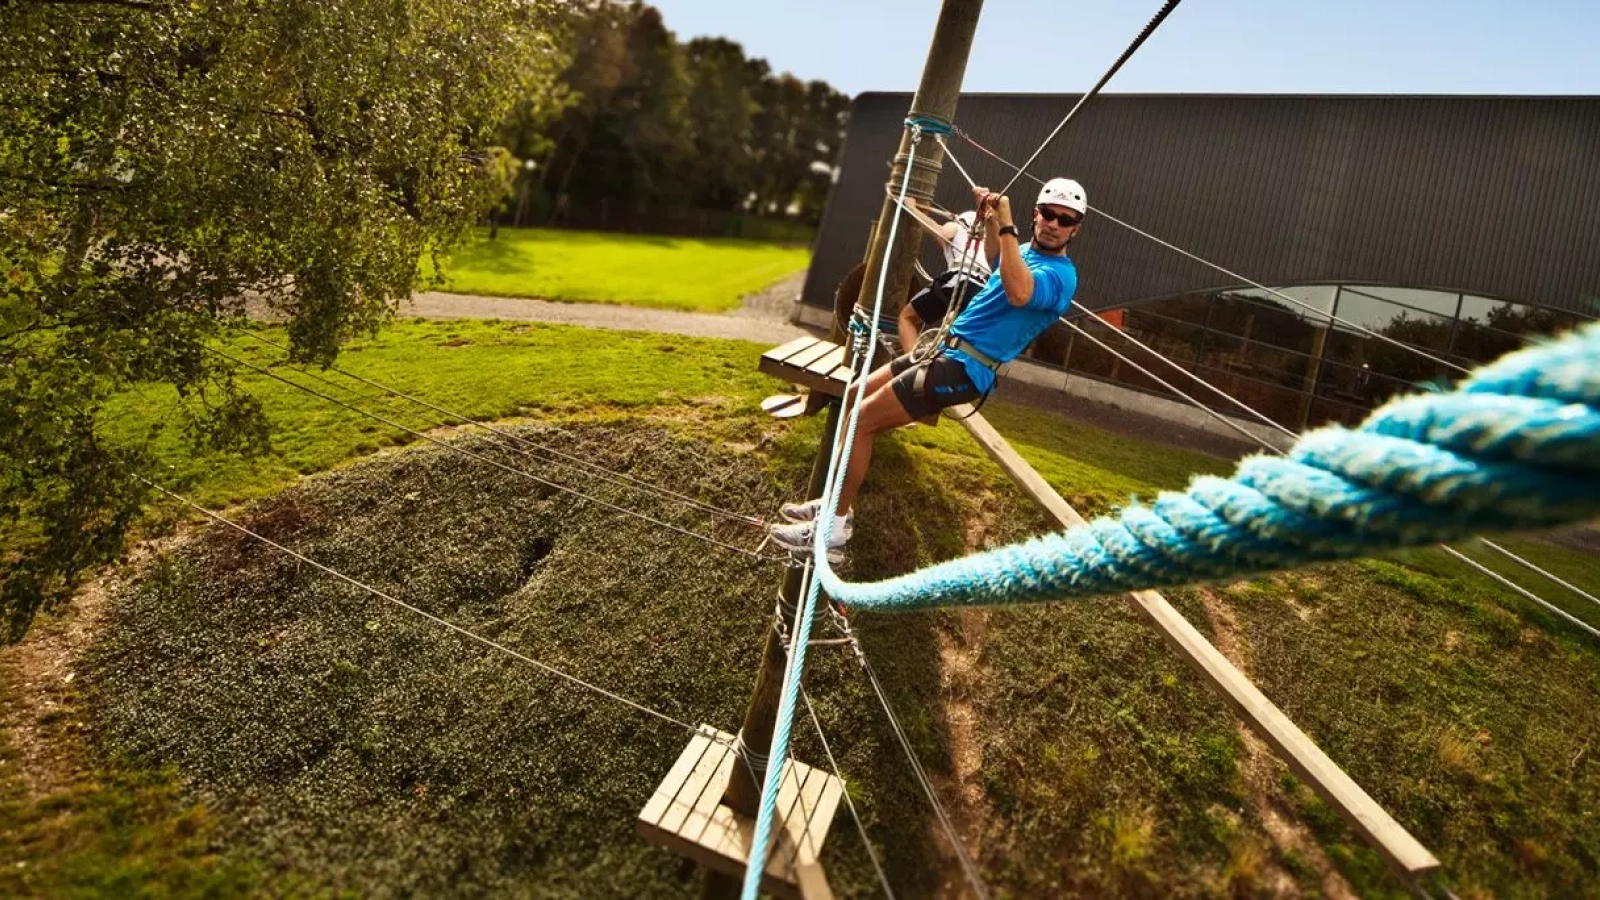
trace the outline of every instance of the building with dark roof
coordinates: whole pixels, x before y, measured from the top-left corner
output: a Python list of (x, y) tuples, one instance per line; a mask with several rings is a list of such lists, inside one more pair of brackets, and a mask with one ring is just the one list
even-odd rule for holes
[[(1469, 367), (1518, 346), (1531, 335), (1555, 332), (1600, 314), (1600, 97), (1552, 97), (1103, 95), (1092, 100), (1029, 169), (1040, 178), (1066, 174), (1084, 183), (1093, 210), (1071, 252), (1081, 274), (1077, 305), (1107, 315), (1109, 327), (1078, 311), (1086, 328), (1158, 374), (1163, 363), (1112, 333), (1117, 327), (1289, 428), (1360, 419), (1370, 407), (1399, 390), (1453, 376), (1450, 364)], [(856, 98), (837, 183), (822, 222), (803, 298), (809, 307), (831, 308), (835, 287), (864, 254), (911, 98), (908, 94), (868, 93)], [(1021, 163), (1079, 98), (1074, 95), (970, 95), (962, 97), (948, 148), (978, 182), (998, 189), (1013, 173), (994, 156)], [(1100, 386), (1161, 394), (1153, 380), (1060, 324), (1035, 342), (1028, 355), (1091, 394)], [(947, 159), (934, 201), (955, 212), (971, 206), (970, 188)], [(1038, 187), (1025, 177), (1011, 190), (1019, 224)], [(924, 255), (931, 270), (939, 257), (931, 239)]]

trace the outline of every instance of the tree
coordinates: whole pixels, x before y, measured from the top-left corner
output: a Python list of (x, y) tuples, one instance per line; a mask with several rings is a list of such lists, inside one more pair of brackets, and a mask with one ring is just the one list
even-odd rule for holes
[(108, 439), (101, 409), (108, 397), (134, 383), (176, 385), (188, 433), (209, 446), (259, 451), (270, 438), (259, 407), (235, 382), (232, 368), (206, 345), (245, 314), (246, 297), (284, 316), (295, 358), (327, 363), (348, 336), (377, 327), (414, 285), (422, 253), (449, 248), (505, 188), (491, 146), (515, 101), (549, 95), (564, 61), (557, 23), (559, 0), (213, 0), (204, 4), (154, 0), (46, 0), (0, 5), (0, 234), (0, 610), (8, 636), (18, 638), (41, 606), (65, 596), (88, 569), (116, 555), (147, 494), (148, 455)]
[(699, 38), (681, 45), (665, 27), (659, 11), (639, 1), (588, 0), (575, 6), (575, 53), (563, 80), (576, 99), (565, 111), (540, 185), (547, 196), (568, 198), (568, 208), (595, 215), (603, 208), (631, 213), (627, 221), (644, 221), (643, 213), (689, 207), (785, 214), (796, 204), (803, 219), (816, 220), (832, 181), (815, 168), (817, 161), (831, 167), (841, 149), (849, 99), (822, 82), (803, 82), (788, 74), (773, 76), (765, 60), (747, 58), (740, 44), (721, 38)]

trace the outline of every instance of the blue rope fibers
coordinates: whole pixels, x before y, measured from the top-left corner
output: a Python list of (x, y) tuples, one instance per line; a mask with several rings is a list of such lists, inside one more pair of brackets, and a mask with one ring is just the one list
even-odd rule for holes
[(926, 133), (940, 135), (947, 135), (952, 133), (953, 125), (948, 121), (924, 114), (907, 117), (903, 123), (908, 127)]
[(1592, 324), (1557, 339), (1515, 351), (1484, 367), (1473, 371), (1458, 389), (1463, 393), (1533, 397), (1594, 406), (1600, 405), (1600, 366), (1596, 365), (1596, 348), (1600, 340)]
[[(744, 900), (757, 900), (761, 879), (766, 866), (781, 776), (787, 757), (799, 686), (820, 587), (815, 571), (831, 571), (826, 554), (837, 509), (838, 498), (855, 439), (870, 364), (875, 354), (889, 261), (887, 252), (882, 261), (866, 345), (868, 350), (859, 359), (861, 370), (853, 375), (851, 386), (856, 389), (856, 399), (847, 416), (839, 417), (833, 446), (840, 447), (839, 436), (844, 436), (843, 451), (832, 455), (814, 534), (813, 553), (816, 569), (808, 581), (805, 599), (797, 612), (774, 730), (755, 829), (741, 891)], [(923, 126), (908, 119), (907, 126), (913, 132), (895, 213), (891, 220), (887, 246), (895, 246), (917, 149)]]
[(1600, 325), (1593, 324), (1562, 338), (1514, 353), (1476, 371), (1453, 393), (1403, 397), (1374, 412), (1358, 431), (1330, 427), (1306, 435), (1283, 458), (1257, 457), (1245, 460), (1234, 478), (1197, 477), (1185, 493), (1163, 493), (1151, 507), (1133, 506), (1077, 529), (1024, 542), (874, 584), (846, 584), (826, 567), (818, 568), (823, 587), (844, 605), (867, 608), (898, 608), (1061, 599), (1229, 577), (1455, 539), (1473, 533), (1533, 528), (1589, 519), (1600, 512), (1600, 372)]
[(1489, 459), (1518, 459), (1544, 466), (1600, 467), (1600, 458), (1587, 438), (1600, 430), (1600, 416), (1587, 405), (1543, 398), (1462, 392), (1438, 397), (1403, 398), (1379, 410), (1362, 428), (1374, 433), (1436, 445), (1464, 454)]

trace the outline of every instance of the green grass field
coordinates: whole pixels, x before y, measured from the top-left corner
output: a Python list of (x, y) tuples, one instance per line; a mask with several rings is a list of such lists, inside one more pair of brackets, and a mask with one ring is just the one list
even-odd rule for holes
[(698, 312), (723, 312), (738, 308), (740, 298), (807, 267), (810, 253), (806, 248), (734, 239), (698, 239), (540, 229), (501, 229), (494, 241), (481, 232), (476, 240), (455, 252), (445, 270), (446, 290), (459, 293), (618, 304)]
[[(252, 545), (220, 535), (174, 557), (118, 600), (116, 621), (52, 711), (18, 710), (82, 760), (87, 775), (44, 797), (31, 796), (16, 767), (24, 750), (0, 732), (0, 895), (233, 897), (446, 894), (683, 896), (699, 889), (672, 857), (635, 837), (630, 818), (683, 743), (680, 734), (462, 646)], [(856, 627), (920, 755), (961, 816), (982, 816), (980, 865), (996, 895), (1240, 897), (1323, 891), (1315, 861), (1270, 839), (1257, 800), (1307, 825), (1315, 846), (1362, 897), (1405, 895), (1372, 851), (1280, 765), (1253, 779), (1231, 715), (1126, 605), (1110, 601), (858, 617)], [(1567, 897), (1593, 893), (1600, 835), (1592, 810), (1600, 779), (1588, 742), (1600, 727), (1600, 646), (1529, 603), (1427, 550), (1386, 561), (1348, 563), (1168, 594), (1203, 632), (1215, 632), (1211, 609), (1226, 609), (1246, 672), (1443, 862), (1459, 896)], [(654, 531), (434, 448), (378, 457), (420, 440), (256, 375), (246, 377), (277, 426), (272, 453), (255, 461), (192, 452), (173, 434), (156, 439), (172, 483), (214, 507), (260, 500), (240, 513), (289, 543), (541, 658), (585, 674), (686, 720), (731, 727), (744, 703), (775, 575), (729, 562)], [(736, 342), (493, 322), (403, 322), (349, 349), (342, 366), (476, 418), (511, 418), (567, 451), (740, 511), (766, 515), (803, 483), (822, 423), (770, 421), (756, 403), (784, 387), (755, 371), (760, 346)], [(957, 425), (911, 428), (886, 441), (859, 504), (849, 572), (873, 579), (1041, 531), (1044, 521)], [(807, 684), (893, 883), (904, 896), (933, 894), (957, 877), (888, 730), (848, 655), (816, 652)], [(1072, 502), (1097, 511), (1230, 466), (1214, 458), (1152, 445), (997, 401), (984, 414)], [(842, 896), (870, 896), (876, 883), (853, 827), (841, 817), (826, 852), (831, 882)], [(357, 384), (346, 391), (282, 366), (282, 375), (425, 432), (436, 422)], [(149, 389), (123, 397), (109, 415), (128, 442), (171, 413), (176, 397)], [(1593, 558), (1535, 539), (1511, 546), (1591, 591), (1600, 585)], [(957, 802), (951, 781), (961, 772), (982, 790), (976, 811)], [(241, 337), (233, 350), (264, 365), (278, 353)], [(796, 728), (800, 756), (821, 758), (808, 726)], [(966, 707), (971, 731), (958, 736), (950, 703)], [(1583, 600), (1565, 599), (1566, 608), (1600, 625)], [(71, 627), (70, 619), (46, 617), (41, 635)], [(970, 669), (948, 669), (949, 655), (969, 655)]]

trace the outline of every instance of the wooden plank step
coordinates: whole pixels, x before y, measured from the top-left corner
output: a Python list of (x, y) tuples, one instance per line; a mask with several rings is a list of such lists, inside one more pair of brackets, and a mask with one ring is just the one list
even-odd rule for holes
[(800, 338), (763, 353), (758, 365), (760, 371), (823, 395), (837, 397), (843, 395), (849, 370), (843, 366), (845, 348), (832, 342), (810, 337)]
[[(731, 748), (735, 737), (703, 724), (639, 814), (636, 824), (641, 835), (647, 840), (685, 856), (702, 865), (735, 876), (741, 876), (747, 863), (756, 823), (719, 803), (738, 758)], [(802, 899), (831, 897), (819, 859), (833, 818), (843, 797), (843, 784), (835, 776), (791, 759), (785, 764), (776, 806), (780, 819), (763, 878), (763, 889), (777, 896)]]

